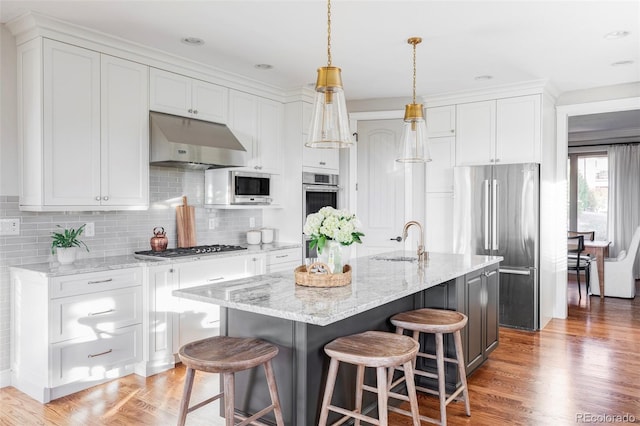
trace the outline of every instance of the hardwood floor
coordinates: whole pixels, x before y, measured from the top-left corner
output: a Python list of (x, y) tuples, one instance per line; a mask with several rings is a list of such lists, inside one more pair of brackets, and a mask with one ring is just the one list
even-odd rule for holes
[[(453, 425), (556, 425), (602, 422), (613, 423), (619, 415), (618, 424), (626, 420), (640, 424), (640, 296), (633, 300), (591, 297), (578, 299), (576, 284), (569, 282), (569, 317), (565, 320), (554, 319), (544, 330), (536, 333), (504, 328), (500, 330), (500, 345), (487, 362), (470, 377), (468, 382), (471, 402), (471, 417), (465, 416), (463, 403), (453, 403), (448, 406), (448, 424)], [(0, 425), (173, 425), (176, 421), (185, 368), (179, 368), (147, 378), (132, 375), (42, 405), (13, 388), (0, 388)], [(192, 398), (197, 402), (217, 391), (217, 375), (197, 375)], [(187, 425), (212, 425), (211, 419), (217, 416), (217, 403), (188, 414)], [(421, 413), (433, 417), (439, 416), (436, 397), (419, 396)], [(392, 413), (389, 420), (391, 425), (411, 425), (410, 419)], [(636, 284), (640, 295), (640, 280)]]

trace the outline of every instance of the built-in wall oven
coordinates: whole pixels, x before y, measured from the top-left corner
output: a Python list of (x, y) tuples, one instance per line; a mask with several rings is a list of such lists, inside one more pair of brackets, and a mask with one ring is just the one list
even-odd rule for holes
[[(339, 194), (338, 175), (332, 174), (323, 174), (304, 172), (302, 181), (303, 183), (303, 225), (306, 220), (306, 217), (310, 214), (318, 212), (323, 207), (328, 206), (339, 208), (338, 204)], [(303, 245), (306, 258), (312, 258), (317, 257), (316, 249), (309, 249), (309, 238), (303, 234)]]

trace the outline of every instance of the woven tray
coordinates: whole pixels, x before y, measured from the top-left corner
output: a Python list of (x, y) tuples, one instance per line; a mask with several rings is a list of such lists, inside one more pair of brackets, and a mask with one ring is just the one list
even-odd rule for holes
[(308, 268), (304, 265), (299, 266), (294, 271), (296, 284), (311, 287), (337, 287), (349, 285), (351, 282), (351, 267), (348, 265), (344, 265), (342, 273), (333, 274), (325, 273), (313, 273), (309, 272), (315, 266), (321, 266), (328, 271), (329, 269), (327, 265), (321, 262), (317, 262), (310, 265)]

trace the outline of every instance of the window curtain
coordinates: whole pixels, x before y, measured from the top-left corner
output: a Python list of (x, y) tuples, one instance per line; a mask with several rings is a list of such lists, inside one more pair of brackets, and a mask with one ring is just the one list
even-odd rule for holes
[[(640, 224), (640, 145), (636, 144), (630, 145), (619, 144), (610, 146), (608, 150), (609, 164), (608, 231), (609, 238), (612, 242), (609, 253), (610, 257), (616, 257), (620, 251), (627, 250), (635, 230)], [(636, 279), (640, 278), (640, 251), (639, 249), (634, 266), (634, 275)]]

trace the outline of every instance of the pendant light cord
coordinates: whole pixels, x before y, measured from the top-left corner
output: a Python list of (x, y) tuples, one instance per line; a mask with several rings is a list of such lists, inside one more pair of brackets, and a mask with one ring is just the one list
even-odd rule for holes
[(328, 0), (327, 5), (327, 53), (328, 59), (327, 66), (330, 67), (332, 63), (331, 50), (331, 2), (332, 1)]
[(413, 45), (413, 104), (416, 104), (416, 43), (412, 43)]

